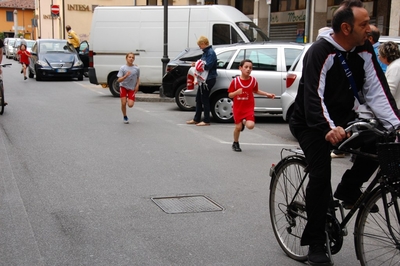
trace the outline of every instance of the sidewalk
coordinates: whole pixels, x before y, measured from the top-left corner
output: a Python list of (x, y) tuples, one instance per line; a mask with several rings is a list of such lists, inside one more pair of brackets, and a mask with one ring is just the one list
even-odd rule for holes
[(174, 98), (162, 97), (160, 97), (159, 91), (157, 91), (153, 93), (144, 93), (140, 91), (136, 93), (136, 101), (141, 102), (173, 102), (175, 101)]

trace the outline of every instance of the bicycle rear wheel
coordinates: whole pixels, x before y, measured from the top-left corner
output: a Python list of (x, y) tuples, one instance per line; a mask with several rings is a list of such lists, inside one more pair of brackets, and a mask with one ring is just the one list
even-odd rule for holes
[(275, 168), (275, 173), (271, 182), (269, 203), (270, 217), (275, 236), (279, 244), (286, 254), (293, 259), (300, 261), (307, 261), (308, 246), (300, 246), (301, 237), (307, 222), (305, 204), (305, 193), (306, 185), (305, 179), (306, 173), (304, 170), (307, 165), (304, 158), (297, 156), (285, 158), (283, 163)]
[(4, 94), (3, 82), (1, 80), (0, 82), (0, 114), (1, 116), (4, 112), (5, 103)]
[[(399, 265), (400, 257), (400, 246), (396, 244), (395, 237), (398, 241), (400, 240), (399, 209), (400, 200), (399, 199), (400, 194), (399, 193), (400, 186), (396, 184), (395, 189), (387, 188), (377, 189), (367, 202), (364, 208), (360, 212), (357, 217), (355, 228), (355, 241), (357, 256), (360, 261), (361, 265), (383, 265), (387, 266), (392, 265)], [(375, 213), (369, 212), (375, 203), (379, 208), (379, 212)], [(385, 215), (385, 208), (388, 212), (388, 216)]]

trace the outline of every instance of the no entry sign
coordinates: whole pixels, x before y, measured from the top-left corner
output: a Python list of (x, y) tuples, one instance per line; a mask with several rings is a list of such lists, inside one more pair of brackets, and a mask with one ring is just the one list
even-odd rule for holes
[(59, 10), (59, 5), (51, 5), (51, 14), (54, 16), (59, 16), (60, 8)]

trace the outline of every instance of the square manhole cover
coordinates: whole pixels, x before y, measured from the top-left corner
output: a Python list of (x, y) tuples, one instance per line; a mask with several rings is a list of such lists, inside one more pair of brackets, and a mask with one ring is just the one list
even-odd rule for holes
[(153, 197), (151, 198), (154, 203), (161, 208), (164, 212), (172, 214), (179, 213), (190, 213), (205, 212), (222, 211), (224, 208), (209, 198), (203, 195), (192, 195), (190, 196), (184, 196), (162, 197)]

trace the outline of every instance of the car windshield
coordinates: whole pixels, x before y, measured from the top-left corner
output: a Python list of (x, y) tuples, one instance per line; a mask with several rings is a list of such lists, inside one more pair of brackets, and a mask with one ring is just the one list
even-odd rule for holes
[(28, 48), (32, 48), (33, 44), (34, 46), (35, 41), (26, 41), (26, 42)]
[(40, 51), (43, 52), (69, 52), (73, 51), (69, 46), (66, 41), (61, 41), (57, 42), (53, 41), (51, 42), (41, 42), (40, 45)]
[(15, 40), (10, 40), (8, 43), (8, 45), (13, 46), (15, 42)]
[(270, 40), (264, 32), (262, 32), (262, 30), (252, 22), (237, 22), (236, 24), (251, 42), (263, 42), (268, 41)]

